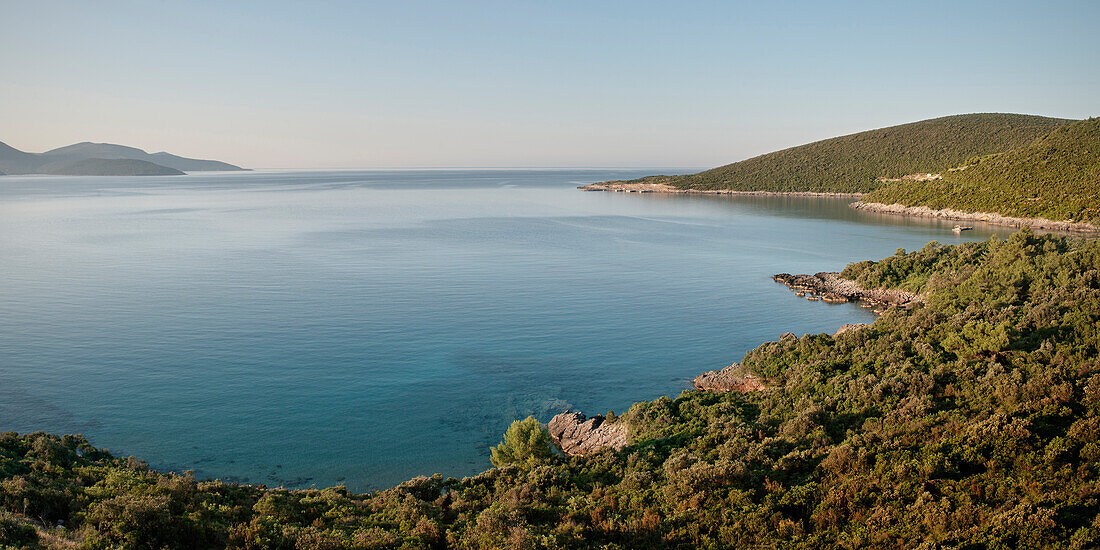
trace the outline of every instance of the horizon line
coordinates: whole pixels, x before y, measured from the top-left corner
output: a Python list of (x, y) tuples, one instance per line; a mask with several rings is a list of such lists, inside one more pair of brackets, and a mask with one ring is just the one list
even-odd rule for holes
[[(250, 171), (254, 172), (263, 171), (273, 172), (278, 171), (286, 172), (297, 171), (407, 171), (422, 170), (426, 171), (435, 170), (443, 171), (448, 170), (575, 170), (598, 170), (602, 171), (613, 170), (692, 170), (697, 171), (709, 169), (713, 167), (683, 166), (639, 166), (635, 167), (627, 166), (609, 166), (605, 167), (597, 166), (398, 166), (384, 167), (343, 167), (329, 168), (273, 167), (247, 168), (242, 171)], [(187, 173), (202, 173), (200, 171)]]

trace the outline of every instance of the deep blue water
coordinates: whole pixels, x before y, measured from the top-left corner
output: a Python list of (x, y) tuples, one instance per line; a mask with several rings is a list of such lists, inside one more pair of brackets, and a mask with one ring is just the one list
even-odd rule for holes
[(141, 456), (157, 467), (269, 485), (379, 488), (422, 474), (468, 475), (488, 468), (488, 451), (512, 420), (533, 414), (545, 420), (564, 409), (623, 412), (632, 402), (680, 393), (694, 375), (738, 361), (747, 350), (784, 332), (831, 332), (843, 323), (872, 320), (863, 308), (803, 301), (770, 280), (771, 273), (838, 270), (846, 263), (921, 247), (928, 241), (955, 242), (1009, 230), (980, 226), (959, 238), (947, 223), (856, 212), (837, 199), (697, 197), (584, 193), (577, 184), (644, 174), (631, 171), (404, 171), (201, 174), (170, 178), (0, 177), (0, 430), (81, 433), (117, 454)]

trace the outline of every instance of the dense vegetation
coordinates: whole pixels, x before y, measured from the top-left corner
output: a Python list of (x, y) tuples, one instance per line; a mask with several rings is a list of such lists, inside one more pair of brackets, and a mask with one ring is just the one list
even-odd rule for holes
[(919, 251), (849, 266), (843, 274), (868, 286), (901, 287), (925, 294), (925, 305), (910, 311), (890, 309), (870, 326), (837, 335), (788, 336), (747, 353), (743, 365), (768, 379), (769, 389), (748, 394), (694, 392), (637, 404), (615, 421), (629, 424), (634, 443), (622, 451), (568, 459), (546, 453), (541, 428), (527, 420), (505, 437), (495, 468), (470, 479), (419, 478), (382, 492), (358, 495), (340, 488), (298, 491), (236, 485), (150, 471), (136, 460), (110, 457), (78, 437), (41, 434), (0, 436), (0, 535), (9, 547), (174, 548), (637, 548), (641, 547), (714, 548), (735, 546), (773, 548), (953, 547), (958, 548), (1094, 548), (1100, 538), (1100, 241), (1037, 236), (1025, 230), (1007, 239), (945, 247), (932, 243)]
[(896, 178), (917, 172), (938, 172), (955, 166), (972, 157), (993, 154), (1024, 145), (1070, 121), (1031, 115), (985, 113), (949, 116), (852, 134), (777, 151), (691, 175), (646, 177), (631, 182), (667, 183), (685, 189), (759, 191), (869, 192), (883, 185), (877, 178)]
[(900, 203), (909, 206), (927, 206), (935, 209), (950, 208), (972, 212), (990, 212), (1012, 217), (1044, 217), (1048, 219), (1100, 223), (1100, 119), (1092, 118), (1061, 127), (1027, 145), (998, 154), (972, 159), (964, 163), (965, 169), (943, 173), (943, 179), (926, 181), (904, 181), (879, 189), (865, 197), (865, 201), (889, 204)]

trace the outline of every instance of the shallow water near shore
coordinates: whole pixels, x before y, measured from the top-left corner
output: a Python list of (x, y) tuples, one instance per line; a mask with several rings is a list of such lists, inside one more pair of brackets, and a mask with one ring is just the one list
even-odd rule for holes
[(831, 332), (844, 323), (872, 321), (871, 313), (849, 304), (831, 305), (797, 298), (769, 275), (837, 270), (852, 261), (886, 256), (933, 241), (953, 243), (1009, 234), (1013, 229), (982, 224), (955, 236), (952, 222), (860, 212), (846, 207), (850, 199), (585, 193), (574, 188), (585, 183), (642, 176), (651, 170), (226, 172), (165, 178), (1, 177), (0, 186), (0, 431), (84, 433), (95, 445), (146, 459), (155, 467), (272, 486), (382, 488), (420, 474), (469, 475), (489, 468), (488, 453), (511, 421), (534, 414), (544, 421), (564, 410), (624, 412), (632, 402), (680, 393), (694, 375), (740, 360), (746, 351), (783, 333)]

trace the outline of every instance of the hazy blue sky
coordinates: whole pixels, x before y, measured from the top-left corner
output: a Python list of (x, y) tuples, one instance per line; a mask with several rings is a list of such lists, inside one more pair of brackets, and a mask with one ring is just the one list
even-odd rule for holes
[(260, 167), (529, 166), (713, 166), (816, 139), (941, 115), (971, 112), (1019, 112), (1078, 118), (1100, 113), (1100, 1), (875, 2), (482, 2), (464, 1), (324, 2), (70, 2), (0, 0), (0, 141), (35, 152), (79, 141), (107, 141)]

